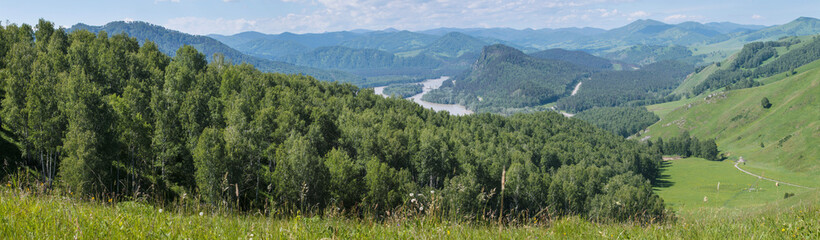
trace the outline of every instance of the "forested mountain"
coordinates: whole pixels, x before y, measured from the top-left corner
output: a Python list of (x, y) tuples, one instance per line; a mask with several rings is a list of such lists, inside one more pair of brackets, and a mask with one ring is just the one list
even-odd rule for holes
[[(416, 32), (402, 31), (350, 31), (307, 34), (298, 34), (286, 33), (271, 35), (254, 32), (247, 32), (229, 36), (215, 35), (211, 36), (246, 54), (274, 59), (282, 56), (286, 46), (303, 46), (310, 50), (320, 47), (343, 46), (358, 49), (376, 49), (407, 56), (415, 55), (423, 52), (436, 56), (455, 58), (467, 52), (474, 52), (471, 58), (475, 59), (482, 46), (499, 43), (514, 47), (527, 52), (557, 48), (572, 50), (581, 50), (610, 59), (641, 65), (672, 59), (698, 65), (724, 58), (738, 50), (746, 43), (763, 40), (774, 40), (786, 36), (812, 35), (820, 33), (820, 26), (817, 19), (802, 17), (789, 23), (775, 26), (744, 25), (725, 22), (710, 23), (685, 22), (677, 24), (668, 24), (653, 20), (637, 20), (625, 26), (608, 30), (591, 28), (533, 29), (491, 28), (440, 28)], [(278, 44), (266, 51), (259, 46)], [(460, 41), (465, 44), (462, 48), (453, 44)], [(256, 41), (253, 45), (248, 42)]]
[(455, 32), (451, 32), (437, 39), (433, 42), (423, 48), (421, 52), (444, 58), (457, 58), (470, 53), (476, 54), (481, 52), (482, 48), (489, 44), (485, 42), (465, 34)]
[(282, 62), (266, 60), (246, 55), (218, 41), (208, 37), (191, 35), (172, 30), (169, 30), (163, 27), (143, 22), (130, 22), (119, 21), (109, 23), (103, 26), (91, 26), (83, 24), (78, 24), (67, 30), (70, 32), (81, 30), (87, 30), (94, 33), (105, 32), (111, 35), (115, 35), (121, 33), (125, 33), (137, 39), (142, 43), (148, 40), (153, 41), (163, 53), (174, 56), (176, 49), (189, 44), (205, 54), (207, 59), (211, 60), (214, 54), (222, 54), (226, 59), (235, 63), (248, 63), (255, 66), (262, 71), (288, 73), (299, 73), (308, 74), (327, 81), (360, 82), (362, 78), (352, 74), (340, 71), (328, 71), (320, 69), (298, 66)]
[(728, 69), (721, 69), (714, 72), (692, 90), (695, 95), (708, 91), (722, 88), (731, 89), (735, 89), (751, 87), (761, 85), (754, 79), (759, 79), (786, 72), (793, 74), (794, 69), (814, 61), (820, 59), (820, 39), (816, 36), (804, 42), (797, 38), (790, 38), (779, 41), (760, 42), (756, 42), (745, 45), (743, 48), (729, 64)]
[(419, 55), (411, 57), (400, 57), (388, 52), (374, 49), (353, 49), (345, 47), (335, 46), (337, 47), (321, 47), (307, 53), (281, 58), (285, 61), (295, 64), (327, 69), (339, 69), (351, 71), (365, 76), (376, 75), (423, 75), (440, 66), (444, 63), (437, 59), (424, 55)]
[(234, 48), (244, 53), (257, 57), (272, 60), (279, 60), (286, 56), (302, 54), (311, 51), (311, 49), (301, 44), (285, 40), (271, 39), (254, 39), (234, 46)]
[(775, 40), (785, 36), (797, 36), (814, 35), (820, 33), (820, 20), (808, 17), (801, 17), (786, 24), (771, 27), (739, 36), (738, 38), (741, 38), (747, 42), (758, 41)]
[(678, 45), (669, 45), (665, 46), (659, 45), (634, 45), (632, 46), (616, 50), (601, 52), (597, 52), (597, 54), (605, 58), (616, 60), (638, 65), (645, 65), (657, 62), (671, 60), (686, 62), (692, 64), (697, 64), (702, 60), (702, 56), (693, 56), (693, 52), (689, 48)]
[(437, 35), (444, 35), (448, 33), (455, 32), (463, 33), (472, 36), (476, 37), (502, 40), (502, 44), (519, 46), (524, 48), (541, 49), (548, 49), (553, 44), (564, 42), (573, 41), (601, 33), (607, 30), (595, 28), (572, 28), (550, 29), (525, 29), (521, 30), (509, 28), (439, 28), (423, 31), (422, 33)]
[(529, 56), (518, 50), (504, 45), (496, 44), (484, 48), (479, 58), (473, 65), (471, 70), (464, 75), (456, 77), (453, 84), (448, 84), (437, 90), (432, 92), (429, 97), (425, 94), (425, 98), (429, 101), (448, 103), (459, 103), (479, 111), (494, 111), (489, 108), (503, 108), (532, 106), (554, 101), (559, 97), (571, 91), (571, 84), (586, 76), (590, 70), (564, 61), (539, 59)]
[[(46, 188), (79, 197), (114, 196), (122, 200), (166, 202), (188, 201), (247, 211), (298, 215), (330, 211), (355, 212), (350, 216), (384, 219), (386, 213), (402, 207), (419, 208), (418, 214), (428, 213), (421, 206), (437, 201), (436, 215), (472, 219), (477, 215), (495, 216), (497, 206), (505, 212), (528, 214), (546, 210), (550, 216), (572, 215), (604, 221), (653, 221), (667, 215), (663, 201), (653, 192), (651, 183), (659, 176), (660, 153), (654, 148), (622, 138), (588, 124), (550, 112), (504, 117), (487, 113), (456, 118), (443, 112), (437, 113), (401, 99), (384, 98), (349, 84), (321, 82), (308, 76), (264, 73), (249, 65), (235, 65), (218, 58), (208, 63), (204, 55), (191, 46), (182, 46), (173, 57), (166, 56), (153, 41), (140, 44), (138, 40), (123, 34), (110, 36), (79, 30), (68, 33), (41, 19), (35, 30), (28, 25), (0, 27), (0, 79), (3, 87), (0, 114), (4, 134), (9, 133), (22, 153), (12, 165), (22, 166), (41, 175)], [(502, 46), (489, 47), (485, 58), (501, 57), (535, 66), (563, 66), (546, 60), (537, 60)], [(429, 198), (409, 193), (430, 193)]]
[(649, 111), (644, 107), (603, 107), (601, 108), (594, 108), (578, 113), (574, 117), (585, 121), (603, 129), (614, 133), (623, 137), (628, 137), (633, 135), (653, 124), (659, 120), (659, 117)]
[(373, 32), (361, 37), (341, 43), (342, 46), (359, 49), (376, 49), (393, 53), (416, 50), (429, 45), (436, 41), (440, 37), (426, 34), (407, 31), (385, 32)]
[(559, 109), (571, 112), (578, 112), (596, 107), (607, 107), (622, 106), (632, 104), (641, 106), (662, 101), (677, 100), (675, 96), (669, 97), (669, 93), (677, 87), (692, 70), (694, 66), (676, 61), (665, 61), (648, 65), (638, 70), (628, 71), (602, 71), (593, 73), (586, 79), (582, 80), (583, 84), (576, 95), (559, 99), (556, 104)]
[(561, 49), (550, 49), (528, 54), (531, 56), (536, 58), (545, 59), (557, 60), (569, 62), (576, 65), (588, 67), (590, 68), (606, 70), (613, 69), (613, 65), (611, 60), (595, 56), (585, 52), (581, 51), (572, 51)]
[(766, 26), (760, 25), (755, 25), (739, 24), (728, 22), (712, 22), (703, 24), (712, 30), (725, 34), (734, 33), (739, 33), (755, 31), (761, 29), (766, 28)]
[(344, 42), (356, 39), (362, 36), (362, 34), (348, 31), (342, 31), (338, 32), (314, 33), (301, 34), (297, 34), (286, 32), (279, 34), (267, 34), (255, 32), (245, 32), (229, 36), (214, 34), (208, 35), (208, 36), (224, 42), (232, 47), (254, 40), (264, 39), (284, 41), (301, 44), (310, 49), (314, 49), (319, 47), (338, 46)]

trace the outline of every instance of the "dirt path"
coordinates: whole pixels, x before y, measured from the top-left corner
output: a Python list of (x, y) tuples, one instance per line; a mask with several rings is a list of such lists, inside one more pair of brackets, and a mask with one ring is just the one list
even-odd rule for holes
[(745, 173), (759, 178), (760, 179), (762, 179), (778, 183), (780, 184), (792, 186), (802, 188), (810, 189), (814, 189), (815, 188), (803, 186), (795, 184), (784, 182), (768, 178), (760, 176), (740, 168), (739, 165), (738, 167), (739, 162), (735, 162), (734, 167), (741, 171)]
[(572, 96), (576, 95), (579, 90), (582, 83), (582, 82), (579, 81), (577, 85), (575, 86), (573, 92), (572, 90), (571, 96)]

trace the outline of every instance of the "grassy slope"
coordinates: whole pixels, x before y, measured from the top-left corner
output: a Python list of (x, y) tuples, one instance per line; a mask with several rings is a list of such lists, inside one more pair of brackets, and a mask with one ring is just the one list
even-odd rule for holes
[(710, 209), (680, 216), (679, 221), (659, 224), (642, 225), (633, 223), (613, 224), (598, 224), (572, 217), (558, 220), (534, 219), (524, 224), (518, 223), (501, 229), (495, 225), (460, 223), (434, 220), (430, 218), (412, 218), (379, 222), (363, 220), (348, 220), (337, 217), (307, 217), (274, 218), (257, 215), (237, 215), (226, 213), (206, 213), (202, 216), (181, 211), (165, 211), (161, 213), (156, 208), (131, 202), (119, 203), (105, 203), (64, 197), (44, 195), (38, 196), (29, 192), (0, 187), (0, 238), (29, 239), (147, 239), (165, 238), (180, 239), (184, 238), (201, 239), (319, 239), (323, 238), (344, 239), (485, 239), (489, 238), (508, 239), (629, 239), (633, 238), (642, 239), (746, 239), (799, 238), (810, 239), (820, 237), (820, 207), (816, 203), (820, 198), (820, 192), (805, 193), (764, 207), (748, 211), (735, 211), (723, 209)]
[[(759, 179), (736, 170), (731, 161), (716, 162), (698, 158), (689, 158), (664, 162), (666, 166), (662, 176), (664, 181), (656, 190), (668, 206), (685, 213), (690, 213), (709, 209), (713, 210), (722, 208), (733, 209), (747, 209), (751, 207), (760, 207), (783, 198), (786, 192), (800, 194), (812, 191), (810, 190), (785, 185), (776, 187), (774, 182)], [(709, 201), (703, 201), (705, 196)]]
[[(677, 135), (684, 130), (688, 130), (695, 136), (702, 138), (716, 138), (720, 150), (729, 155), (729, 159), (736, 159), (741, 156), (748, 160), (747, 169), (768, 177), (813, 187), (820, 187), (820, 150), (815, 146), (820, 146), (820, 80), (820, 60), (799, 68), (797, 75), (787, 77), (783, 74), (761, 80), (770, 84), (759, 87), (726, 92), (724, 96), (706, 100), (702, 97), (693, 98), (691, 106), (680, 107), (664, 116), (662, 120), (647, 129), (652, 137), (662, 136), (666, 138)], [(760, 102), (763, 97), (768, 97), (773, 105), (770, 109), (762, 109)], [(659, 107), (653, 106), (647, 109), (658, 111)], [(673, 105), (679, 103), (666, 103)], [(761, 141), (765, 147), (761, 147)]]

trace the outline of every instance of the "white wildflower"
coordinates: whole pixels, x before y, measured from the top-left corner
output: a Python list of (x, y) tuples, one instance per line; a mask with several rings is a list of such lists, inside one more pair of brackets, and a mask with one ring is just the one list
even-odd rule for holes
[(414, 193), (410, 193), (409, 195), (410, 197), (414, 197)]
[(424, 207), (422, 206), (418, 208), (420, 209), (418, 210), (423, 211), (424, 209)]
[(414, 198), (412, 199), (411, 200), (412, 203), (416, 203), (417, 201), (418, 200)]
[(159, 209), (159, 213), (162, 213), (163, 211), (163, 209)]
[(435, 192), (436, 191), (432, 190), (431, 189), (430, 194), (434, 194)]
[(204, 214), (205, 213), (201, 212), (200, 211), (199, 216), (203, 216)]

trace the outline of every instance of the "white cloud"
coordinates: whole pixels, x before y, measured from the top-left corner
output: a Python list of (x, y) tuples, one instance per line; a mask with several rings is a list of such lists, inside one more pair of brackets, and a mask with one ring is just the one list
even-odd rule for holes
[(478, 0), (470, 1), (448, 0), (279, 0), (285, 2), (307, 5), (311, 10), (267, 18), (258, 18), (218, 19), (194, 17), (175, 18), (168, 21), (166, 27), (196, 34), (218, 33), (229, 34), (252, 30), (261, 32), (276, 33), (285, 31), (298, 33), (335, 31), (360, 28), (373, 29), (383, 29), (391, 27), (399, 29), (420, 30), (441, 27), (488, 27), (539, 28), (570, 25), (585, 26), (608, 24), (612, 23), (596, 21), (605, 18), (623, 17), (623, 13), (616, 9), (592, 8), (593, 4), (629, 2), (633, 0)]
[(701, 20), (705, 18), (703, 16), (691, 15), (679, 14), (675, 14), (665, 17), (664, 20), (665, 22), (669, 22), (673, 23), (687, 21)]
[(756, 20), (764, 18), (762, 16), (757, 14), (753, 14), (751, 17), (751, 18)]
[(239, 19), (226, 19), (220, 18), (214, 19), (210, 19), (194, 17), (185, 17), (181, 18), (170, 19), (165, 26), (171, 29), (175, 29), (182, 30), (189, 33), (203, 35), (213, 33), (236, 33), (246, 31), (256, 30), (257, 26), (257, 21), (253, 20)]
[(650, 15), (646, 12), (642, 11), (635, 11), (637, 12), (633, 12), (628, 15), (631, 18), (641, 18), (649, 16)]

